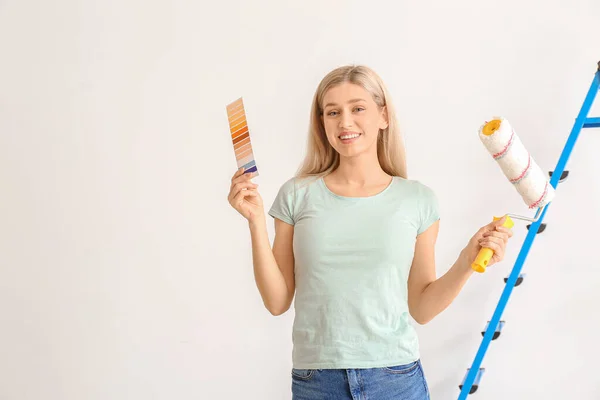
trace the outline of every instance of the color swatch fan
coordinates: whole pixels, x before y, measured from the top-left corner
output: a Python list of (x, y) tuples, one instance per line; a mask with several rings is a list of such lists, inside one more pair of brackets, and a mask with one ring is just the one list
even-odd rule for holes
[(238, 169), (242, 167), (245, 169), (244, 173), (249, 173), (254, 172), (257, 177), (258, 173), (250, 139), (250, 135), (247, 122), (246, 115), (242, 98), (240, 98), (235, 101), (227, 105), (226, 108), (233, 145)]

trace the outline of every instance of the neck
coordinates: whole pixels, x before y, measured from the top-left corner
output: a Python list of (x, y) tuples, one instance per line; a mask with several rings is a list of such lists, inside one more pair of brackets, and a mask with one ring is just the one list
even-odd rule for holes
[(349, 158), (341, 157), (339, 167), (333, 172), (331, 174), (339, 183), (352, 184), (363, 186), (380, 183), (388, 179), (389, 175), (382, 169), (376, 153), (373, 155), (367, 155)]

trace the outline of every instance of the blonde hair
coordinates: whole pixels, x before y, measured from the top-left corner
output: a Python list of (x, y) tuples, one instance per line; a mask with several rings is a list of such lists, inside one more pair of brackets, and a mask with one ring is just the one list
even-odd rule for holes
[(390, 100), (390, 96), (381, 78), (371, 69), (365, 66), (357, 66), (351, 65), (337, 68), (327, 74), (322, 80), (317, 88), (312, 102), (307, 150), (304, 160), (297, 172), (295, 177), (302, 178), (311, 176), (316, 177), (324, 176), (335, 170), (339, 165), (339, 154), (330, 144), (326, 136), (325, 129), (321, 118), (323, 111), (323, 99), (326, 92), (333, 87), (343, 83), (352, 83), (360, 86), (370, 93), (373, 99), (380, 109), (386, 107), (388, 119), (388, 127), (380, 131), (377, 143), (378, 160), (383, 170), (389, 175), (407, 178), (405, 150), (404, 144), (401, 138), (394, 108)]

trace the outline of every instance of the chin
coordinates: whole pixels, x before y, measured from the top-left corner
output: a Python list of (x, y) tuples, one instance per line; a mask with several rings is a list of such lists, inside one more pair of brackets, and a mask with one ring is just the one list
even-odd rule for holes
[(340, 156), (347, 157), (356, 157), (366, 153), (365, 149), (347, 149), (341, 148), (343, 149), (336, 149), (340, 155)]

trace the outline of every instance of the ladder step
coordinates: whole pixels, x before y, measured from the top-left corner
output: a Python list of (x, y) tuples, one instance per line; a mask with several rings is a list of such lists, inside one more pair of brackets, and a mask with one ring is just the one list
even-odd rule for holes
[[(505, 321), (499, 321), (498, 327), (496, 329), (493, 335), (492, 340), (495, 340), (500, 336), (502, 328), (504, 327), (505, 323)], [(489, 326), (490, 321), (488, 321), (484, 330), (481, 333), (483, 337)]]
[[(525, 273), (520, 273), (516, 281), (514, 286), (516, 287), (520, 285), (523, 281), (526, 275)], [(507, 283), (508, 279), (508, 277), (505, 277), (504, 280), (505, 283)]]
[[(545, 231), (547, 225), (545, 224), (547, 223), (541, 223), (538, 228), (537, 234), (539, 234)], [(525, 227), (529, 230), (531, 224), (529, 224)]]
[[(568, 176), (570, 171), (564, 170), (561, 175), (559, 179), (559, 183), (562, 183)], [(553, 174), (553, 171), (549, 171), (549, 177), (551, 178)]]
[(600, 127), (600, 117), (595, 117), (591, 118), (587, 118), (584, 123), (583, 126), (583, 128), (596, 128)]
[[(479, 370), (476, 376), (469, 392), (469, 394), (472, 394), (476, 392), (479, 386), (479, 384), (483, 375), (485, 371), (485, 368), (479, 368)], [(470, 370), (470, 367), (466, 372), (462, 382), (459, 386), (459, 389), (463, 390), (462, 389), (463, 386), (467, 376)]]

